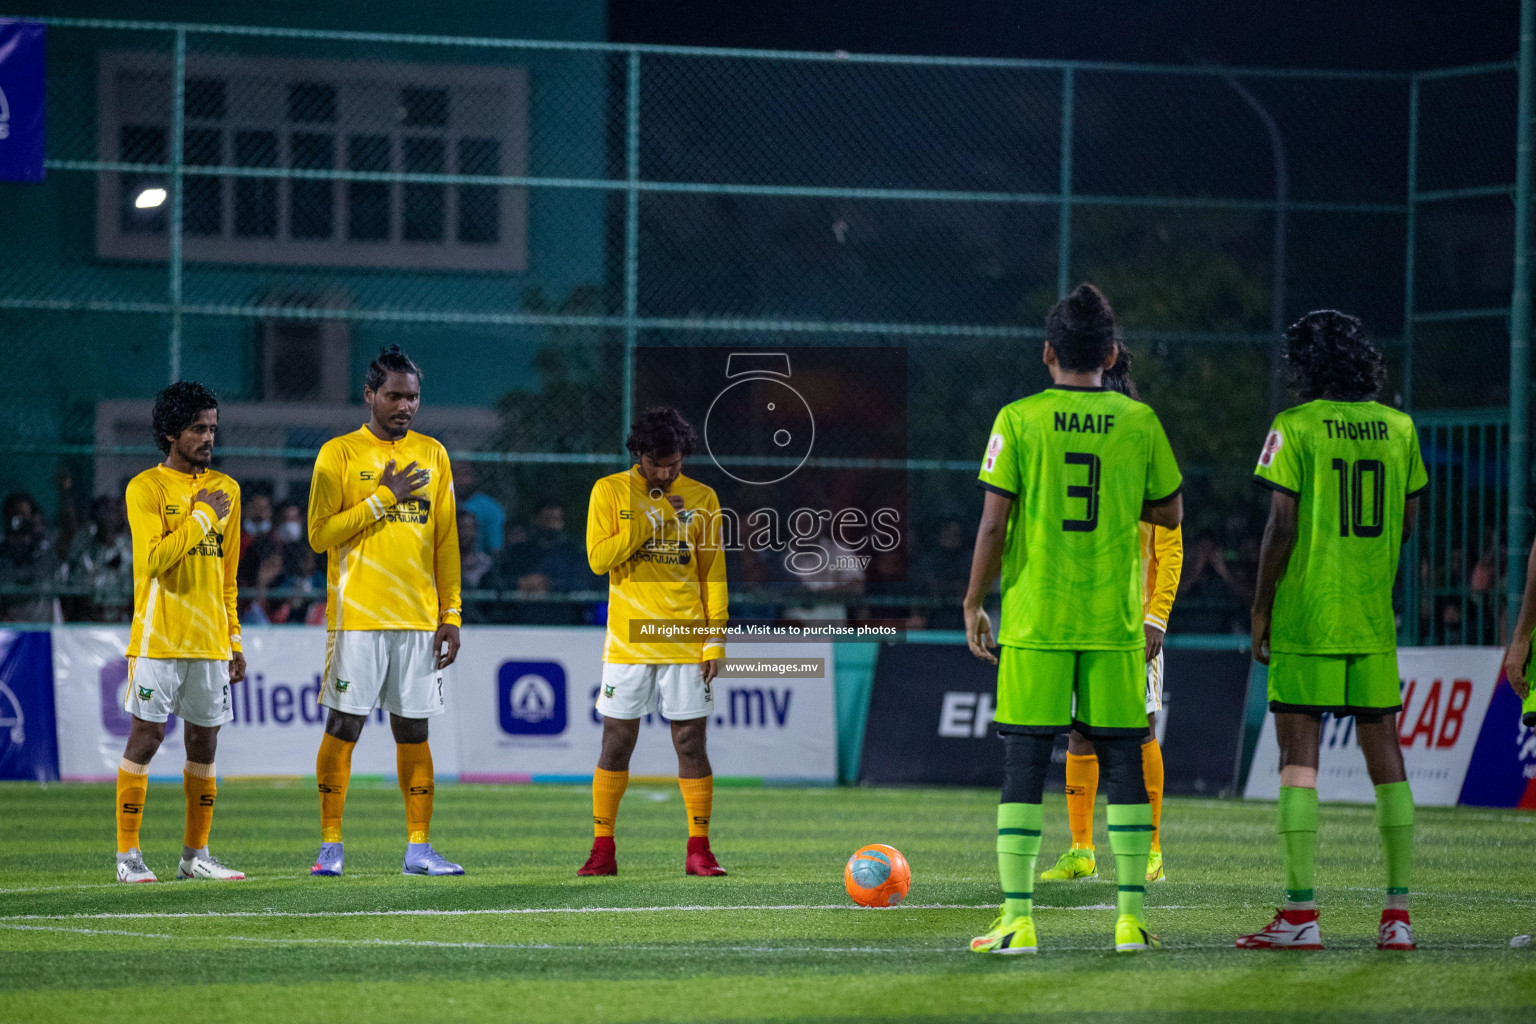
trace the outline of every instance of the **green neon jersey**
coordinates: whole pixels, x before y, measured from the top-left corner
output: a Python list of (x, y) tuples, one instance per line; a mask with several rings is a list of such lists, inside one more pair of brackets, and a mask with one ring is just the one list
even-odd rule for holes
[(1278, 414), (1267, 438), (1254, 475), (1258, 483), (1298, 499), (1296, 544), (1277, 589), (1271, 624), (1271, 651), (1301, 654), (1369, 654), (1395, 650), (1396, 633), (1391, 594), (1400, 557), (1405, 501), (1425, 490), (1428, 481), (1415, 427), (1408, 415), (1376, 402), (1313, 401)]
[(1181, 476), (1163, 428), (1151, 407), (1102, 388), (1055, 387), (1005, 406), (997, 416), (979, 475), (981, 486), (1013, 500), (1002, 564), (1002, 613), (997, 638), (1005, 645), (1040, 649), (1127, 650), (1144, 646), (1139, 523), (1144, 501), (1159, 503), (1172, 499), (1181, 487)]

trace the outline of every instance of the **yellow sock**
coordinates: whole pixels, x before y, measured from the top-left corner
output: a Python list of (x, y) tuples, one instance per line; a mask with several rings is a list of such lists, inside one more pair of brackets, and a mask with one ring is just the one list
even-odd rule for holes
[(356, 744), (343, 741), (326, 732), (323, 736), (317, 757), (316, 770), (321, 812), (322, 842), (340, 842), (342, 820), (350, 776), (352, 754)]
[(125, 853), (139, 845), (139, 834), (147, 789), (148, 765), (131, 762), (125, 758), (120, 762), (116, 787), (116, 814), (117, 852)]
[(434, 786), (433, 763), (428, 741), (417, 743), (397, 743), (397, 769), (400, 787), (405, 803), (409, 843), (425, 843), (429, 841), (429, 831), (433, 808)]
[(1096, 755), (1074, 755), (1069, 752), (1067, 756), (1065, 789), (1073, 848), (1093, 849), (1093, 815), (1099, 778), (1099, 765)]
[(1153, 828), (1151, 846), (1152, 851), (1160, 851), (1160, 826), (1162, 799), (1164, 784), (1164, 765), (1160, 746), (1154, 737), (1149, 737), (1141, 746), (1145, 785), (1152, 810), (1152, 820)]
[(187, 761), (184, 767), (184, 789), (186, 797), (186, 816), (184, 844), (188, 849), (199, 850), (208, 845), (216, 793), (216, 776), (214, 763), (203, 764)]
[(712, 806), (713, 778), (712, 775), (700, 778), (678, 779), (688, 817), (688, 834), (690, 838), (708, 836)]
[(594, 772), (592, 791), (594, 832), (595, 837), (614, 837), (618, 808), (628, 784), (629, 775), (628, 771), (614, 772), (596, 768)]

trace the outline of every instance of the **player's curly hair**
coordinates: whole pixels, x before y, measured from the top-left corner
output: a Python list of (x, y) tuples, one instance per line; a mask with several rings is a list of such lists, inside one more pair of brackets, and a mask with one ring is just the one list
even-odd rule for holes
[(697, 435), (694, 429), (678, 411), (670, 407), (654, 406), (643, 411), (633, 423), (626, 441), (627, 450), (638, 460), (643, 454), (654, 458), (667, 456), (677, 453), (687, 456), (693, 454), (697, 441)]
[(1377, 397), (1385, 382), (1385, 365), (1382, 350), (1368, 338), (1359, 319), (1335, 310), (1319, 310), (1308, 313), (1287, 329), (1285, 355), (1291, 387), (1303, 401), (1325, 398), (1348, 401), (1366, 401)]
[(1053, 307), (1046, 318), (1046, 340), (1055, 351), (1059, 363), (1064, 370), (1079, 372), (1090, 371), (1101, 366), (1104, 360), (1119, 344), (1119, 332), (1112, 309), (1104, 295), (1092, 284), (1082, 283)]
[(370, 363), (365, 376), (364, 384), (366, 389), (376, 391), (383, 386), (389, 373), (397, 373), (415, 375), (419, 385), (424, 376), (421, 370), (411, 357), (396, 344), (381, 350), (376, 358)]
[(1133, 353), (1121, 343), (1117, 349), (1117, 356), (1115, 364), (1103, 374), (1102, 383), (1107, 389), (1119, 392), (1134, 400), (1140, 400), (1139, 391), (1131, 375)]
[(214, 392), (197, 382), (178, 381), (161, 390), (156, 397), (152, 415), (152, 426), (155, 443), (163, 453), (169, 454), (173, 438), (177, 437), (192, 424), (198, 415), (206, 409), (218, 409), (218, 399)]

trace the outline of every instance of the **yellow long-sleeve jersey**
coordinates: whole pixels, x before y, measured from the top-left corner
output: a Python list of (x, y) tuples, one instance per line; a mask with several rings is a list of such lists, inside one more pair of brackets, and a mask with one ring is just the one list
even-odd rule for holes
[[(138, 474), (127, 484), (125, 498), (133, 552), (134, 610), (127, 654), (132, 657), (227, 660), (240, 648), (240, 630), (236, 609), (241, 513), (240, 487), (231, 477), (211, 469), (193, 477), (162, 464)], [(204, 503), (192, 508), (192, 495), (205, 488), (226, 493), (232, 502), (226, 517), (215, 521), (212, 509)]]
[[(724, 555), (719, 548), (719, 500), (713, 488), (681, 475), (671, 485), (670, 494), (683, 498), (683, 510), (675, 510), (667, 498), (652, 499), (638, 467), (597, 480), (591, 492), (587, 525), (587, 549), (592, 572), (609, 576), (608, 625), (604, 661), (629, 664), (694, 663), (724, 655), (724, 629), (728, 620), (728, 594)], [(629, 625), (636, 620), (683, 620), (707, 623), (710, 638), (690, 641), (632, 642)]]
[[(327, 625), (330, 630), (434, 630), (442, 624), (460, 625), (461, 574), (456, 521), (456, 506), (448, 455), (437, 440), (411, 431), (398, 441), (381, 440), (366, 426), (325, 443), (315, 461), (308, 514), (309, 541), (316, 552), (327, 553)], [(427, 483), (410, 498), (398, 504), (393, 493), (379, 482), (390, 460), (398, 472), (414, 461), (430, 475)]]
[(1182, 533), (1179, 527), (1169, 529), (1140, 522), (1141, 559), (1143, 572), (1144, 622), (1167, 632), (1169, 618), (1180, 579), (1183, 559)]

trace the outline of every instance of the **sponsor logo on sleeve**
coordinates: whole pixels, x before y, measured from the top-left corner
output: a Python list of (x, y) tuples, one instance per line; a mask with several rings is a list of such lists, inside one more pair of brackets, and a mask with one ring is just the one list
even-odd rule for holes
[(1274, 458), (1283, 446), (1284, 440), (1280, 431), (1272, 430), (1268, 435), (1264, 444), (1259, 461), (1260, 467), (1267, 467), (1271, 465)]
[(998, 433), (993, 433), (990, 438), (986, 450), (983, 467), (986, 472), (994, 471), (998, 458), (1004, 449), (1004, 437)]

